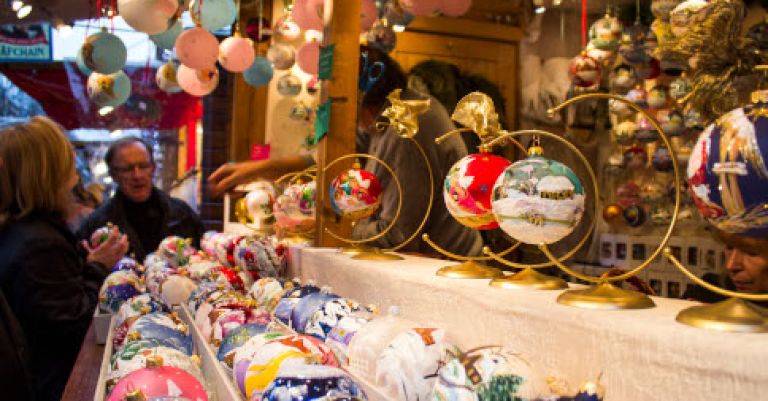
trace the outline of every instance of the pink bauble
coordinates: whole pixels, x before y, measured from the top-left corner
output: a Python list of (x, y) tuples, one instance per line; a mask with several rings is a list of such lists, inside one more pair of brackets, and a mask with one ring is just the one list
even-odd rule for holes
[(439, 4), (440, 0), (401, 0), (400, 4), (404, 10), (416, 16), (430, 16), (436, 13), (438, 9)]
[(361, 7), (360, 19), (361, 27), (360, 25), (361, 32), (367, 32), (372, 28), (378, 17), (378, 10), (375, 4), (375, 0), (362, 0)]
[(472, 0), (439, 0), (438, 8), (444, 15), (452, 17), (458, 17), (463, 15), (470, 9), (472, 4)]
[(155, 35), (167, 31), (173, 24), (180, 3), (176, 0), (118, 0), (117, 4), (119, 12), (127, 24), (137, 31), (146, 33), (150, 35)]
[(186, 92), (194, 96), (202, 97), (212, 92), (217, 87), (219, 79), (219, 75), (218, 71), (215, 67), (213, 68), (198, 70), (192, 69), (184, 65), (179, 65), (177, 73), (177, 80), (182, 89)]
[(294, 20), (302, 30), (314, 30), (323, 31), (323, 0), (297, 0), (294, 4), (292, 11), (292, 16)]
[(253, 64), (255, 57), (255, 52), (251, 41), (247, 38), (237, 36), (233, 36), (222, 41), (219, 47), (219, 54), (218, 58), (219, 62), (223, 68), (231, 72), (241, 72), (245, 70)]
[(314, 75), (318, 75), (320, 48), (320, 44), (317, 42), (310, 42), (304, 44), (297, 52), (296, 62), (301, 70), (308, 74)]
[(146, 399), (174, 396), (196, 401), (208, 401), (208, 396), (203, 385), (191, 374), (181, 369), (167, 366), (139, 369), (123, 377), (109, 394), (107, 401), (123, 401), (128, 393), (136, 390), (140, 391)]
[(177, 38), (176, 45), (176, 52), (179, 59), (182, 64), (193, 69), (206, 69), (214, 67), (217, 60), (219, 49), (219, 44), (215, 36), (203, 28), (197, 27), (185, 31)]

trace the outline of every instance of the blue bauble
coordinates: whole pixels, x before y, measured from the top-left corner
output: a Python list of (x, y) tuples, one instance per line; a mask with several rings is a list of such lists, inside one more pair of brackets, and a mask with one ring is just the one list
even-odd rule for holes
[(271, 62), (267, 58), (260, 56), (256, 56), (253, 65), (243, 72), (243, 77), (248, 84), (255, 87), (263, 86), (269, 83), (273, 76), (273, 67)]
[(116, 265), (112, 268), (111, 272), (123, 270), (131, 271), (140, 276), (142, 275), (144, 270), (142, 266), (134, 259), (130, 257), (124, 257), (118, 261)]
[(116, 313), (122, 304), (127, 300), (143, 292), (143, 287), (137, 275), (131, 271), (116, 271), (107, 276), (102, 285), (99, 291), (99, 306), (102, 311), (112, 313)]
[(321, 291), (307, 295), (306, 297), (301, 298), (292, 311), (291, 320), (291, 325), (293, 329), (300, 333), (304, 333), (308, 322), (312, 315), (322, 307), (326, 302), (340, 297), (337, 295)]
[(177, 323), (166, 314), (162, 313), (152, 313), (143, 316), (137, 319), (132, 326), (128, 334), (129, 338), (134, 332), (139, 334), (139, 338), (144, 339), (161, 339), (171, 344), (173, 348), (179, 349), (189, 355), (192, 355), (192, 339), (188, 332), (188, 328), (181, 323)]
[(323, 365), (300, 365), (281, 368), (280, 373), (267, 387), (261, 399), (265, 401), (311, 401), (325, 399), (367, 400), (366, 395), (359, 385), (343, 371), (337, 368)]
[(183, 26), (180, 20), (177, 20), (168, 30), (162, 33), (155, 35), (150, 35), (150, 39), (154, 42), (156, 46), (162, 49), (170, 50), (174, 48), (176, 40), (183, 31)]
[[(688, 180), (694, 200), (701, 214), (716, 228), (727, 233), (762, 239), (768, 237), (768, 170), (766, 162), (768, 158), (768, 103), (759, 103), (730, 111), (719, 118), (702, 132), (691, 154), (688, 164)], [(762, 97), (766, 94), (758, 92)]]
[(75, 62), (77, 67), (81, 74), (82, 74), (87, 77), (90, 76), (93, 72), (85, 63), (85, 62), (82, 51), (78, 51), (76, 54), (76, 58)]
[(88, 36), (78, 52), (82, 54), (83, 61), (90, 70), (104, 74), (112, 74), (122, 69), (126, 62), (127, 58), (127, 50), (125, 45), (119, 37), (104, 30)]
[(292, 317), (293, 310), (300, 300), (302, 298), (310, 294), (321, 291), (318, 287), (311, 285), (296, 287), (286, 292), (278, 302), (274, 315), (276, 319), (286, 324), (290, 325), (290, 321)]
[[(200, 22), (203, 28), (211, 32), (231, 26), (234, 22), (236, 18), (237, 12), (236, 3), (232, 0), (194, 0), (190, 5), (190, 15), (195, 22)], [(202, 10), (199, 8), (202, 3)]]
[(267, 330), (266, 326), (255, 324), (244, 324), (228, 332), (222, 340), (217, 355), (217, 359), (228, 363), (231, 367), (233, 361), (226, 362), (227, 357), (233, 358), (238, 348), (244, 344), (252, 337), (258, 334), (265, 333)]

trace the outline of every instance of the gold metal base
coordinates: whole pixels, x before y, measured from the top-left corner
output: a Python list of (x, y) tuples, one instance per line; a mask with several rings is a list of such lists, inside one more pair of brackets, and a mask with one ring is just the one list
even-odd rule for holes
[(375, 249), (374, 248), (362, 246), (351, 246), (349, 247), (341, 248), (340, 251), (341, 254), (353, 256), (366, 252), (371, 252)]
[(360, 260), (379, 261), (395, 261), (404, 260), (404, 258), (396, 254), (388, 252), (384, 252), (378, 248), (372, 248), (372, 250), (359, 253), (353, 256), (352, 259)]
[(532, 268), (527, 268), (511, 276), (495, 278), (488, 284), (493, 287), (509, 289), (525, 289), (548, 290), (556, 290), (569, 288), (567, 284), (563, 279), (542, 274)]
[(589, 309), (611, 310), (630, 309), (642, 309), (655, 307), (655, 304), (651, 298), (646, 295), (636, 291), (625, 290), (608, 283), (601, 283), (587, 289), (577, 290), (570, 290), (563, 293), (558, 297), (557, 302), (561, 304)]
[(457, 265), (447, 266), (439, 269), (436, 273), (437, 276), (448, 278), (461, 279), (490, 279), (504, 276), (500, 269), (494, 268), (478, 262), (471, 260)]
[(679, 322), (693, 327), (732, 332), (760, 333), (768, 331), (768, 310), (738, 298), (730, 298), (724, 301), (709, 305), (694, 306), (681, 311), (675, 319)]

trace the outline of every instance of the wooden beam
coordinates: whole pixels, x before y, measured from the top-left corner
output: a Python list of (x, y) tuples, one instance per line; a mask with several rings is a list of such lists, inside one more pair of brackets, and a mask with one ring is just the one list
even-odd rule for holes
[(442, 34), (461, 37), (474, 38), (504, 42), (519, 42), (523, 36), (523, 32), (521, 28), (505, 25), (459, 18), (437, 17), (417, 17), (412, 23), (407, 26), (406, 31), (422, 32)]
[(357, 128), (357, 112), (360, 18), (360, 0), (325, 0), (325, 15), (324, 19), (327, 23), (324, 38), (324, 45), (335, 44), (332, 79), (324, 84), (321, 99), (339, 99), (332, 103), (329, 132), (318, 145), (318, 169), (316, 199), (319, 211), (316, 226), (316, 245), (321, 246), (335, 246), (344, 245), (325, 232), (326, 228), (338, 234), (348, 238), (351, 233), (351, 227), (348, 222), (337, 221), (331, 211), (328, 196), (328, 190), (331, 180), (344, 168), (349, 168), (349, 164), (340, 163), (324, 174), (323, 170), (327, 164), (343, 155), (354, 153)]

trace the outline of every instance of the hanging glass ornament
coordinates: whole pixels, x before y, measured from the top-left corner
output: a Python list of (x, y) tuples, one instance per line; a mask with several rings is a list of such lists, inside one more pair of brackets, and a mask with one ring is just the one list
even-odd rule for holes
[(623, 209), (619, 204), (615, 203), (610, 203), (603, 208), (602, 215), (606, 223), (613, 224), (620, 220), (622, 215)]
[(629, 181), (622, 184), (617, 188), (616, 193), (616, 197), (617, 201), (621, 207), (626, 208), (636, 204), (640, 203), (640, 188), (635, 182)]
[(296, 96), (301, 93), (302, 86), (302, 82), (298, 77), (294, 75), (289, 72), (289, 73), (281, 77), (277, 82), (277, 90), (280, 95), (290, 97)]
[(121, 69), (117, 72), (112, 74), (102, 74), (95, 72), (90, 75), (87, 82), (87, 93), (90, 100), (100, 107), (116, 107), (126, 102), (131, 94), (131, 83), (129, 78)]
[(163, 49), (170, 50), (174, 48), (178, 36), (182, 33), (184, 29), (182, 24), (180, 20), (177, 20), (168, 30), (162, 33), (155, 35), (150, 35), (150, 38), (157, 47)]
[(656, 203), (660, 202), (666, 198), (667, 193), (666, 188), (654, 180), (650, 180), (642, 184), (640, 191), (640, 198), (642, 202), (649, 203)]
[(578, 90), (587, 90), (592, 89), (599, 85), (601, 76), (601, 68), (598, 62), (594, 59), (586, 55), (586, 53), (582, 53), (571, 60), (569, 64), (569, 77), (574, 86)]
[(613, 130), (614, 136), (618, 144), (623, 145), (629, 145), (633, 143), (635, 139), (636, 131), (636, 125), (634, 121), (626, 120), (616, 125)]
[(273, 32), (275, 41), (282, 42), (291, 42), (299, 38), (301, 34), (301, 29), (298, 25), (292, 18), (290, 14), (288, 14), (278, 20), (275, 24), (273, 28)]
[(362, 169), (358, 163), (353, 168), (343, 172), (333, 179), (330, 188), (330, 198), (333, 209), (338, 215), (355, 220), (363, 219), (372, 215), (379, 208), (381, 201), (382, 189), (378, 178), (372, 173)]
[(620, 150), (616, 149), (609, 156), (606, 164), (604, 168), (605, 173), (612, 176), (616, 176), (620, 175), (624, 173), (625, 165), (625, 160), (623, 155)]
[(614, 68), (611, 78), (611, 83), (613, 91), (622, 92), (628, 89), (633, 87), (636, 82), (636, 78), (634, 70), (631, 65), (627, 64), (621, 64)]
[(671, 98), (675, 100), (679, 100), (683, 98), (692, 91), (692, 86), (691, 82), (684, 73), (670, 84), (670, 88), (669, 93)]
[(648, 161), (648, 156), (646, 150), (639, 146), (632, 146), (624, 151), (624, 156), (625, 164), (629, 169), (636, 170), (644, 169), (647, 165)]
[(157, 86), (164, 92), (173, 93), (177, 93), (182, 91), (182, 89), (179, 85), (177, 79), (177, 72), (178, 64), (173, 62), (169, 62), (164, 64), (158, 69), (155, 77)]
[(669, 105), (669, 90), (667, 86), (661, 85), (655, 85), (648, 93), (647, 102), (649, 107), (652, 109), (663, 109)]
[(613, 51), (618, 48), (622, 36), (623, 26), (618, 18), (614, 17), (607, 13), (605, 16), (594, 22), (589, 31), (589, 40), (596, 48), (602, 50)]
[(296, 57), (294, 47), (288, 44), (275, 43), (268, 49), (266, 57), (272, 62), (275, 69), (280, 70), (286, 70), (291, 68), (295, 63)]
[(661, 172), (667, 172), (672, 171), (672, 160), (671, 155), (668, 149), (660, 146), (654, 152), (652, 159), (652, 164), (655, 170)]
[(666, 109), (664, 110), (660, 110), (656, 113), (656, 117), (662, 129), (667, 135), (672, 137), (682, 135), (685, 130), (683, 114), (674, 109), (670, 110)]
[(498, 223), (494, 218), (491, 208), (491, 196), (493, 187), (498, 178), (510, 163), (507, 159), (488, 153), (469, 154), (461, 159), (451, 167), (443, 185), (443, 196), (448, 212), (460, 223), (471, 228), (483, 230), (498, 228)]
[(271, 62), (263, 56), (256, 56), (253, 64), (247, 70), (243, 72), (243, 79), (250, 85), (256, 87), (264, 86), (269, 83), (273, 76), (273, 67)]
[(622, 213), (622, 216), (626, 224), (632, 227), (639, 227), (645, 224), (647, 217), (646, 213), (643, 207), (639, 205), (632, 205), (625, 208)]
[(658, 132), (651, 123), (650, 119), (644, 115), (638, 113), (636, 123), (636, 137), (639, 142), (646, 143), (656, 142), (659, 138), (659, 134)]
[(626, 63), (634, 65), (646, 63), (649, 58), (645, 48), (649, 32), (649, 28), (638, 21), (636, 21), (632, 26), (628, 27), (622, 36), (619, 52)]
[(596, 60), (601, 66), (606, 67), (614, 57), (614, 52), (609, 50), (605, 50), (597, 48), (591, 41), (585, 49), (586, 55)]
[(189, 14), (195, 24), (200, 25), (206, 30), (212, 32), (229, 27), (234, 23), (237, 15), (237, 7), (234, 0), (191, 0)]
[(119, 37), (104, 29), (88, 36), (79, 51), (82, 55), (82, 60), (89, 70), (103, 74), (109, 74), (116, 73), (124, 67), (127, 59), (127, 50), (125, 45)]
[(642, 87), (638, 86), (633, 89), (629, 91), (625, 97), (629, 101), (630, 101), (636, 104), (643, 109), (648, 108), (648, 103), (647, 101), (648, 97), (648, 93)]
[(177, 68), (177, 80), (182, 89), (191, 95), (201, 97), (209, 94), (218, 86), (219, 78), (218, 70), (216, 67), (199, 70), (192, 69), (182, 64)]

